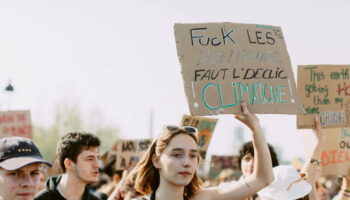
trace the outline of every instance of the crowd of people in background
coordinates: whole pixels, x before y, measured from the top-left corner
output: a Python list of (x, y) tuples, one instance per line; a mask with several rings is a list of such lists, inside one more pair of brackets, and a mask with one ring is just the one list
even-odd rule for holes
[(70, 132), (62, 137), (57, 147), (57, 159), (51, 164), (42, 157), (40, 151), (30, 139), (19, 137), (6, 137), (0, 139), (0, 200), (66, 200), (132, 200), (171, 200), (194, 199), (205, 200), (209, 199), (224, 200), (244, 199), (248, 200), (269, 199), (279, 200), (300, 199), (341, 200), (350, 199), (350, 175), (342, 177), (323, 177), (320, 173), (320, 158), (325, 141), (325, 137), (318, 120), (315, 118), (314, 134), (317, 141), (310, 156), (309, 156), (300, 170), (290, 165), (280, 165), (274, 148), (265, 140), (258, 117), (249, 111), (246, 104), (242, 102), (242, 114), (235, 115), (236, 119), (240, 121), (250, 129), (252, 134), (252, 141), (244, 144), (239, 152), (238, 164), (242, 174), (240, 178), (235, 180), (232, 173), (227, 173), (226, 177), (220, 177), (219, 181), (209, 180), (198, 175), (197, 170), (202, 160), (199, 154), (195, 127), (165, 126), (158, 137), (154, 139), (151, 145), (137, 164), (124, 170), (115, 170), (116, 155), (108, 156), (107, 162), (101, 167), (99, 148), (102, 141), (93, 134), (82, 132)]

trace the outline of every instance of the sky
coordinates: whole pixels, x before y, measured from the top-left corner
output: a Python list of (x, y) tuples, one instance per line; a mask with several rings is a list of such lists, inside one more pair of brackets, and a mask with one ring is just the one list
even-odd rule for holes
[[(297, 65), (318, 64), (350, 64), (350, 41), (349, 14), (350, 0), (316, 1), (295, 0), (291, 1), (265, 0), (217, 0), (213, 1), (205, 0), (138, 0), (121, 1), (63, 0), (58, 1), (36, 0), (13, 0), (0, 2), (0, 89), (5, 88), (10, 79), (15, 89), (15, 94), (8, 94), (1, 89), (0, 110), (31, 109), (32, 123), (48, 128), (53, 121), (55, 107), (60, 104), (77, 105), (87, 119), (97, 115), (101, 123), (110, 124), (119, 128), (121, 137), (126, 138), (146, 138), (159, 132), (164, 124), (178, 124), (183, 114), (189, 114), (177, 53), (173, 28), (174, 23), (230, 22), (281, 26), (290, 56), (295, 78), (297, 74)], [(267, 140), (276, 146), (284, 160), (289, 160), (295, 157), (305, 157), (305, 147), (312, 138), (311, 130), (296, 130), (296, 117), (292, 115), (276, 115), (259, 115)], [(207, 153), (228, 155), (237, 153), (238, 146), (235, 142), (235, 132), (243, 126), (229, 115), (217, 116), (219, 120)], [(252, 137), (247, 128), (243, 127), (244, 140), (248, 140)], [(150, 126), (150, 115), (153, 115), (152, 132)]]

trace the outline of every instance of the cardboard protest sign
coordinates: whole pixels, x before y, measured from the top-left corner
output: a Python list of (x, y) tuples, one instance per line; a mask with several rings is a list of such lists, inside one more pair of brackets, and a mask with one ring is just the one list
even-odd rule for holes
[(326, 135), (326, 143), (323, 151), (321, 155), (322, 175), (336, 175), (340, 176), (344, 175), (348, 175), (350, 168), (350, 129), (344, 128), (340, 128), (336, 129), (328, 129), (324, 130)]
[(239, 171), (238, 162), (238, 156), (224, 156), (212, 155), (211, 159), (211, 163), (210, 167), (209, 176), (212, 178), (214, 178), (219, 175), (222, 170), (227, 169), (231, 169), (235, 171)]
[(298, 91), (299, 99), (304, 109), (304, 114), (297, 115), (297, 128), (311, 128), (314, 124), (314, 115), (318, 115), (320, 120), (321, 126), (327, 128), (346, 127), (350, 127), (350, 73), (349, 75), (350, 65), (306, 65), (302, 66), (298, 66)]
[(151, 139), (140, 139), (136, 140), (119, 140), (113, 148), (112, 150), (116, 152), (116, 170), (123, 170), (133, 165), (136, 165), (138, 161), (139, 161), (143, 154), (148, 148), (151, 145), (152, 141)]
[(30, 111), (26, 110), (22, 110), (24, 111), (10, 111), (0, 112), (0, 139), (1, 137), (14, 136), (19, 136), (23, 137), (32, 138), (32, 126), (31, 122)]
[(199, 152), (202, 158), (205, 159), (207, 151), (211, 138), (213, 132), (217, 123), (218, 119), (209, 118), (203, 117), (184, 115), (181, 121), (181, 126), (192, 126), (197, 128), (198, 132), (197, 136), (198, 140)]
[(202, 115), (228, 114), (241, 112), (240, 103), (243, 99), (247, 103), (250, 110), (255, 113), (269, 113), (296, 114), (302, 111), (301, 107), (296, 96), (296, 87), (289, 56), (286, 47), (281, 28), (276, 26), (228, 23), (206, 23), (204, 24), (175, 24), (174, 28), (178, 55), (182, 68), (182, 74), (184, 82), (184, 86), (191, 114), (196, 116)]

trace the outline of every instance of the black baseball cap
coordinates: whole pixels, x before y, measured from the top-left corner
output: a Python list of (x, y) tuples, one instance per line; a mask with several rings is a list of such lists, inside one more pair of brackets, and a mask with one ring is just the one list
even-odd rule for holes
[(33, 141), (27, 138), (21, 137), (5, 137), (0, 139), (0, 167), (1, 167), (7, 170), (16, 170), (30, 164), (37, 163), (43, 163), (51, 167), (51, 164), (45, 160), (42, 156), (40, 152), (33, 142)]

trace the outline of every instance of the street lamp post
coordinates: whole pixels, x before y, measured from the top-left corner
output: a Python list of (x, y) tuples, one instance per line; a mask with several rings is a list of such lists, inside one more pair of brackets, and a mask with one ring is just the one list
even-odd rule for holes
[[(12, 99), (12, 97), (14, 93), (14, 88), (11, 82), (11, 80), (9, 80), (9, 82), (7, 86), (6, 86), (4, 90), (5, 92), (4, 96), (5, 102), (5, 106), (7, 103), (7, 111), (8, 110), (12, 109), (11, 108), (10, 103), (11, 105)], [(6, 108), (1, 108), (0, 106), (0, 109), (6, 109)], [(3, 103), (2, 105), (4, 105)]]
[(8, 82), (10, 83), (6, 86), (5, 91), (8, 92), (14, 92), (14, 89), (11, 83), (11, 81)]

